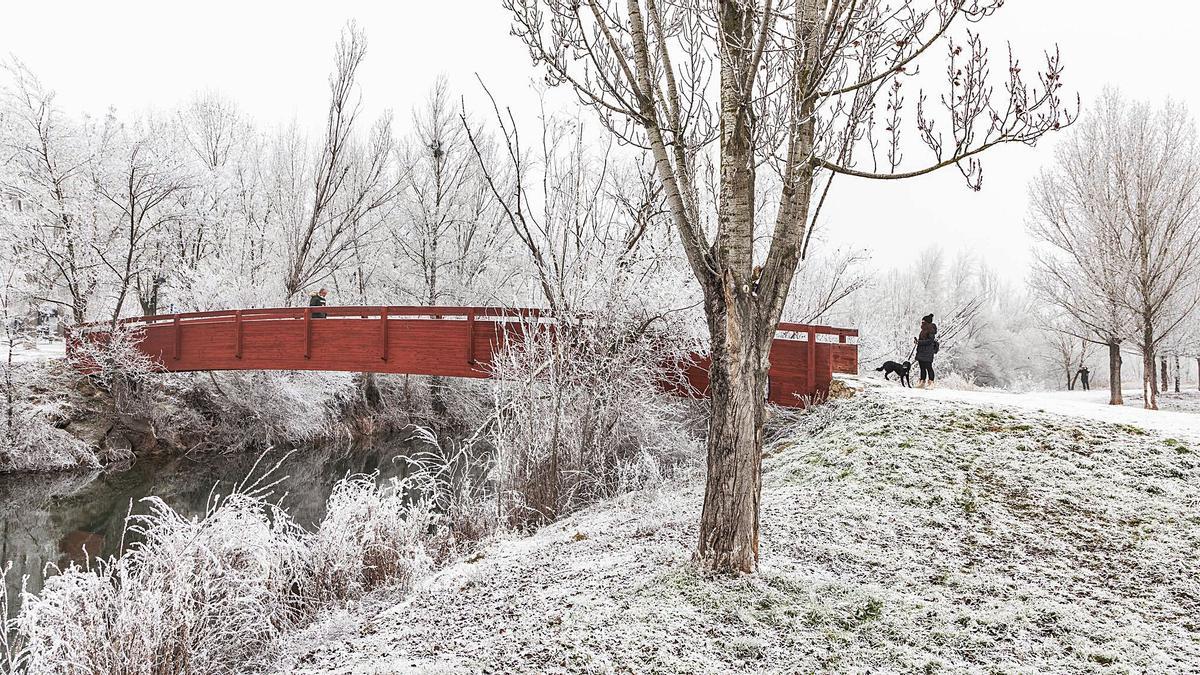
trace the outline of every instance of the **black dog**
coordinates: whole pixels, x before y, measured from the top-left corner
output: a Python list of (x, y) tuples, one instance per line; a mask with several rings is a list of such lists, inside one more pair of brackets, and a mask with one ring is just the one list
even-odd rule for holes
[(890, 374), (895, 373), (899, 376), (899, 380), (902, 386), (912, 387), (909, 375), (912, 363), (906, 360), (903, 364), (892, 361), (886, 361), (882, 367), (876, 369), (877, 373), (881, 371), (885, 373), (885, 380), (888, 380)]

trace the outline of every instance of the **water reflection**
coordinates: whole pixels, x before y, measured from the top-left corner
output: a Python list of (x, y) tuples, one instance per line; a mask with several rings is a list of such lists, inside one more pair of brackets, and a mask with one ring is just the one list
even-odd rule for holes
[[(42, 587), (47, 564), (85, 563), (89, 557), (114, 555), (121, 551), (126, 515), (148, 512), (141, 499), (155, 494), (186, 517), (202, 515), (213, 492), (225, 494), (251, 472), (259, 456), (248, 454), (221, 456), (143, 458), (125, 470), (71, 472), (48, 475), (0, 475), (0, 565), (12, 560), (13, 568), (5, 579), (10, 598), (16, 599), (23, 575), (28, 575), (28, 589), (35, 592)], [(410, 469), (407, 462), (395, 459), (432, 449), (417, 439), (394, 438), (367, 444), (315, 447), (292, 452), (273, 476), (283, 479), (274, 489), (297, 524), (309, 528), (324, 518), (326, 503), (335, 483), (347, 474), (379, 471), (382, 479), (404, 476)], [(283, 450), (267, 454), (260, 462), (256, 476), (286, 456)]]

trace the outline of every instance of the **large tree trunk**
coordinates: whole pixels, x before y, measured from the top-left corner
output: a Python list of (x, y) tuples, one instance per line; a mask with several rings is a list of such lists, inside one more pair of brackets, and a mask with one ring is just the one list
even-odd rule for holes
[(768, 331), (752, 281), (755, 205), (754, 117), (746, 113), (748, 99), (741, 87), (755, 76), (749, 55), (754, 39), (752, 11), (741, 2), (718, 3), (720, 32), (730, 43), (728, 58), (721, 59), (720, 120), (720, 192), (717, 212), (718, 230), (716, 245), (720, 277), (710, 277), (705, 286), (705, 307), (711, 342), (710, 392), (712, 400), (708, 439), (707, 483), (697, 555), (717, 572), (752, 572), (757, 565), (761, 479), (762, 429), (765, 409), (762, 394), (766, 379), (770, 341), (762, 335)]
[(1122, 362), (1120, 351), (1120, 343), (1116, 341), (1110, 341), (1108, 344), (1109, 356), (1109, 371), (1110, 405), (1123, 405), (1122, 386), (1122, 376), (1121, 374)]
[(766, 383), (766, 355), (760, 351), (761, 342), (751, 319), (744, 319), (736, 310), (728, 313), (718, 312), (711, 315), (712, 359), (710, 370), (710, 394), (712, 407), (708, 432), (707, 482), (700, 528), (698, 555), (715, 571), (750, 572), (755, 569), (758, 556), (759, 506), (761, 495), (761, 454), (765, 405), (762, 394)]

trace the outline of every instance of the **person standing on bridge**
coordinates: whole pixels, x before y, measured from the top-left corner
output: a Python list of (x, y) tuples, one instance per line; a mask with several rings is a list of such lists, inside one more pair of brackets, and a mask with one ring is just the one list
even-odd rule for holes
[[(309, 307), (324, 307), (327, 303), (327, 296), (328, 292), (326, 288), (321, 288), (316, 292), (310, 295)], [(312, 316), (314, 318), (326, 318), (326, 313), (313, 311)]]
[(937, 327), (933, 320), (933, 314), (927, 314), (921, 321), (919, 336), (914, 338), (916, 357), (920, 370), (920, 378), (917, 388), (933, 388), (935, 376), (932, 364), (935, 355), (939, 350), (940, 346), (937, 337)]

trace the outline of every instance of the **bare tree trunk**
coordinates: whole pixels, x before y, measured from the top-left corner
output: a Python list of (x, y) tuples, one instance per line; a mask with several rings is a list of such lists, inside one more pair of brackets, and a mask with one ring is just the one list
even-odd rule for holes
[(1109, 355), (1110, 405), (1124, 405), (1122, 393), (1122, 378), (1121, 374), (1122, 362), (1120, 351), (1120, 343), (1114, 340), (1108, 343)]
[(752, 15), (746, 6), (731, 2), (717, 5), (722, 34), (733, 43), (731, 57), (721, 61), (720, 114), (720, 191), (717, 215), (718, 229), (715, 247), (724, 264), (720, 275), (704, 287), (712, 353), (710, 372), (711, 409), (708, 438), (706, 495), (701, 519), (698, 555), (716, 571), (751, 572), (757, 567), (758, 554), (762, 435), (765, 407), (761, 394), (766, 378), (770, 339), (764, 348), (759, 304), (749, 285), (752, 272), (755, 205), (754, 117), (744, 113), (747, 99), (739, 83), (755, 76), (744, 71), (751, 63), (740, 50), (749, 50), (754, 41)]
[(1164, 393), (1170, 391), (1170, 386), (1168, 374), (1168, 358), (1165, 354), (1160, 356), (1160, 365), (1161, 371), (1160, 384), (1160, 391)]
[[(601, 111), (606, 127), (631, 143), (648, 146), (679, 241), (704, 294), (711, 344), (708, 479), (697, 555), (713, 571), (753, 571), (757, 556), (763, 401), (770, 342), (781, 316), (820, 201), (813, 203), (816, 171), (886, 180), (914, 178), (956, 164), (972, 187), (978, 189), (981, 173), (975, 155), (1001, 142), (1029, 142), (1075, 121), (1056, 94), (1039, 95), (1012, 70), (1011, 102), (994, 107), (985, 77), (972, 86), (950, 67), (952, 86), (966, 88), (949, 105), (958, 146), (945, 155), (941, 132), (930, 132), (922, 107), (918, 127), (939, 161), (904, 171), (897, 151), (890, 153), (883, 172), (855, 169), (857, 139), (874, 159), (877, 98), (898, 91), (897, 78), (916, 69), (905, 68), (945, 35), (954, 17), (981, 13), (959, 1), (938, 3), (923, 14), (910, 6), (812, 0), (774, 5), (736, 0), (679, 5), (652, 0), (592, 0), (582, 3), (559, 0), (503, 0), (513, 19), (512, 30), (545, 69), (548, 83), (570, 83), (588, 105)], [(781, 179), (772, 234), (756, 239), (756, 216), (772, 217), (755, 209), (756, 167), (766, 162)], [(698, 159), (715, 136), (719, 136), (719, 174), (715, 242), (707, 233), (708, 177), (699, 175)], [(720, 67), (716, 130), (706, 115), (710, 109), (692, 104), (713, 90), (708, 73)], [(756, 295), (752, 291), (755, 243), (769, 241)], [(971, 72), (987, 72), (987, 58), (982, 46), (968, 46)], [(1057, 91), (1060, 65), (1051, 57), (1042, 78)], [(693, 21), (703, 39), (681, 36), (675, 24)], [(615, 119), (623, 116), (645, 135), (630, 138)], [(603, 63), (611, 75), (598, 76), (581, 63)], [(844, 44), (862, 45), (858, 38), (887, 47), (844, 50)], [(899, 123), (889, 121), (893, 149), (897, 148)], [(712, 64), (701, 78), (697, 67), (677, 63)], [(781, 73), (778, 82), (761, 74)], [(760, 115), (767, 130), (756, 129)]]
[(712, 404), (708, 433), (707, 480), (699, 537), (699, 556), (717, 570), (752, 572), (757, 564), (758, 552), (762, 432), (765, 409), (761, 394), (766, 383), (765, 354), (760, 352), (761, 341), (753, 332), (753, 323), (742, 318), (736, 310), (725, 312), (718, 310), (710, 312), (713, 351), (710, 372), (710, 392)]

